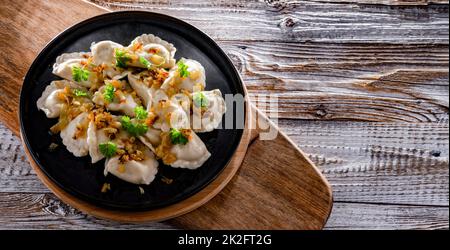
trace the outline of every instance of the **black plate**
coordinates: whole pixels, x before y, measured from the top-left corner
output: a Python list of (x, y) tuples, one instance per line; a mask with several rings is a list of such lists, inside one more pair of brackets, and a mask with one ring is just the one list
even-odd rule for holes
[[(178, 19), (164, 15), (149, 12), (135, 11), (124, 11), (105, 14), (89, 19), (71, 27), (52, 40), (41, 52), (31, 66), (24, 80), (20, 98), (20, 121), (23, 138), (33, 158), (45, 174), (62, 189), (73, 195), (96, 205), (112, 209), (133, 210), (145, 210), (169, 205), (180, 201), (196, 193), (218, 176), (234, 154), (243, 133), (243, 129), (217, 129), (212, 132), (199, 134), (211, 153), (209, 160), (197, 170), (176, 169), (160, 164), (158, 175), (150, 185), (141, 185), (146, 192), (141, 195), (138, 186), (123, 181), (111, 175), (104, 177), (103, 172), (104, 161), (91, 165), (90, 157), (76, 158), (62, 144), (59, 135), (53, 136), (49, 133), (49, 128), (56, 123), (56, 119), (48, 119), (43, 112), (37, 109), (36, 102), (47, 85), (58, 78), (51, 73), (53, 64), (58, 55), (69, 52), (88, 51), (92, 41), (111, 40), (127, 46), (136, 36), (146, 33), (152, 33), (173, 44), (177, 49), (176, 58), (186, 57), (197, 60), (206, 68), (207, 90), (219, 88), (223, 94), (244, 94), (243, 86), (237, 71), (226, 55), (212, 39), (194, 27)], [(105, 182), (111, 183), (111, 190), (105, 194), (100, 191)], [(52, 141), (60, 145), (53, 153), (48, 148)], [(174, 180), (170, 185), (162, 181), (162, 176)], [(237, 113), (232, 107), (228, 107), (228, 112)]]

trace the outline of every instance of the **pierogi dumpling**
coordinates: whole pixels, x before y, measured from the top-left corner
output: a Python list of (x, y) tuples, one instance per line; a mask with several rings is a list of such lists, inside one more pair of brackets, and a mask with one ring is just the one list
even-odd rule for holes
[(105, 163), (105, 167), (104, 174), (106, 175), (110, 173), (119, 178), (128, 182), (136, 184), (143, 184), (148, 185), (154, 180), (158, 170), (158, 162), (155, 158), (153, 153), (147, 148), (144, 152), (144, 160), (138, 161), (133, 160), (125, 162), (121, 162), (119, 155), (108, 159)]
[(80, 114), (74, 119), (63, 129), (61, 131), (60, 135), (62, 139), (63, 144), (67, 147), (68, 151), (72, 153), (75, 156), (79, 157), (86, 156), (89, 151), (89, 147), (87, 139), (87, 131), (89, 123), (88, 113), (85, 112)]
[(160, 88), (167, 92), (171, 92), (171, 89), (179, 90), (183, 90), (187, 91), (191, 93), (195, 91), (200, 91), (204, 89), (206, 85), (206, 79), (205, 70), (203, 66), (197, 61), (190, 59), (186, 59), (182, 58), (176, 66), (170, 70), (168, 78), (164, 82)]

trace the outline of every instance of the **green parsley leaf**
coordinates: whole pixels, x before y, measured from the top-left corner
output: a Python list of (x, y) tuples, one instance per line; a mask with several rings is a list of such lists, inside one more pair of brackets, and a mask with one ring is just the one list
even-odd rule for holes
[(130, 61), (131, 61), (131, 57), (125, 50), (117, 49), (115, 50), (116, 66), (122, 68), (126, 68), (127, 66), (127, 62)]
[(75, 66), (73, 66), (72, 69), (72, 74), (73, 80), (77, 82), (86, 81), (89, 79), (90, 73), (88, 70), (85, 70), (79, 67)]
[(103, 95), (104, 99), (108, 102), (112, 102), (114, 99), (114, 95), (115, 89), (113, 85), (111, 84), (107, 84), (104, 89), (103, 91)]
[(180, 144), (184, 145), (188, 143), (188, 138), (185, 137), (178, 129), (172, 128), (171, 128), (169, 132), (169, 134), (172, 144)]
[(193, 96), (193, 101), (194, 105), (201, 108), (205, 108), (208, 107), (209, 103), (209, 101), (205, 95), (201, 92), (196, 92)]
[(131, 119), (130, 117), (126, 116), (122, 116), (121, 121), (122, 126), (125, 130), (129, 130), (128, 129), (131, 125), (132, 124)]
[(137, 106), (134, 110), (135, 114), (137, 119), (142, 120), (146, 119), (148, 115), (148, 112), (141, 106)]
[(114, 143), (110, 141), (105, 143), (100, 143), (99, 145), (99, 149), (102, 154), (106, 157), (109, 158), (113, 157), (116, 153), (117, 149), (117, 145)]
[(88, 93), (82, 90), (76, 89), (75, 90), (74, 88), (73, 93), (76, 97), (88, 97)]
[(141, 56), (139, 58), (139, 62), (147, 68), (150, 68), (151, 66), (151, 64), (145, 57)]
[(133, 122), (130, 117), (126, 116), (122, 116), (121, 121), (122, 127), (129, 133), (133, 136), (140, 136), (144, 134), (148, 131), (148, 126), (142, 123), (133, 123)]
[(131, 133), (132, 135), (136, 136), (140, 136), (146, 134), (148, 130), (148, 126), (144, 124), (140, 123), (136, 123), (135, 125), (134, 123), (134, 127)]
[(189, 75), (188, 67), (184, 62), (184, 60), (180, 60), (179, 62), (178, 60), (177, 67), (178, 65), (178, 70), (180, 77), (188, 77)]

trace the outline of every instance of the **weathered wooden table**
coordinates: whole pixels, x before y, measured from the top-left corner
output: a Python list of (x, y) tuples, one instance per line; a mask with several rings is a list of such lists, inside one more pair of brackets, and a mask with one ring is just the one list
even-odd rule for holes
[[(251, 1), (206, 0), (192, 1), (97, 1), (93, 3), (112, 10), (129, 9), (144, 9), (176, 16), (197, 26), (215, 39), (234, 61), (251, 93), (268, 93), (277, 95), (280, 102), (278, 124), (310, 157), (321, 169), (333, 186), (335, 203), (326, 229), (433, 229), (449, 227), (449, 41), (449, 6), (446, 0), (415, 0), (285, 1), (281, 0)], [(170, 221), (143, 225), (122, 224), (96, 219), (76, 211), (55, 198), (38, 179), (27, 162), (19, 140), (5, 125), (0, 125), (0, 229), (46, 228), (174, 228)], [(8, 5), (0, 7), (0, 27), (7, 25), (26, 25), (20, 23), (12, 24), (4, 18)], [(5, 98), (1, 84), (8, 79), (8, 72), (4, 71), (0, 73), (0, 98)], [(8, 58), (1, 56), (0, 63), (7, 66)], [(1, 48), (12, 45), (1, 43)]]

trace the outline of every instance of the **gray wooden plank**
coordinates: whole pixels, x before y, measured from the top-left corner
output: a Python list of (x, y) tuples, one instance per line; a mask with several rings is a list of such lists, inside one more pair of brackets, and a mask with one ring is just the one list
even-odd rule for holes
[[(362, 4), (395, 5), (403, 6), (407, 5), (418, 6), (423, 6), (433, 4), (447, 4), (450, 2), (447, 0), (344, 0), (346, 1), (338, 0), (311, 0), (309, 1), (317, 2), (321, 2), (342, 3), (355, 3)], [(267, 0), (276, 4), (278, 2), (284, 2), (283, 0), (279, 1), (280, 0)], [(300, 2), (302, 1), (298, 1), (296, 2)]]
[(402, 6), (360, 5), (356, 3), (330, 3), (303, 1), (251, 1), (239, 0), (235, 1), (221, 0), (209, 1), (205, 0), (197, 1), (186, 1), (178, 0), (168, 3), (164, 1), (106, 0), (92, 0), (90, 1), (104, 7), (114, 10), (134, 9), (147, 10), (168, 14), (187, 21), (199, 27), (214, 38), (221, 40), (285, 41), (306, 42), (328, 42), (339, 43), (343, 42), (376, 43), (384, 42), (401, 44), (412, 43), (448, 43), (448, 5), (431, 5), (427, 7), (411, 6)]
[[(136, 224), (120, 223), (97, 219), (91, 216), (83, 214), (61, 202), (53, 194), (25, 193), (16, 194), (14, 193), (0, 193), (0, 229), (176, 229), (170, 222)], [(355, 204), (353, 203), (335, 203), (332, 214), (327, 224), (325, 229), (448, 229), (448, 215), (449, 211), (448, 207), (410, 206), (386, 205)]]
[(280, 120), (279, 125), (322, 171), (330, 182), (333, 188), (335, 201), (401, 204), (444, 205), (449, 205), (449, 127), (448, 122), (444, 123), (371, 123), (342, 121), (326, 122), (291, 120)]
[(417, 206), (387, 205), (381, 205), (350, 203), (335, 203), (333, 209), (332, 213), (325, 227), (326, 230), (370, 230), (412, 230), (449, 229), (449, 207)]
[(48, 189), (39, 181), (37, 181), (37, 177), (29, 164), (19, 138), (12, 134), (13, 133), (0, 122), (0, 192), (48, 192)]
[(174, 227), (166, 223), (155, 223), (135, 224), (121, 223), (99, 219), (84, 214), (63, 203), (52, 194), (46, 193), (42, 194), (38, 193), (0, 193), (0, 229), (173, 229)]
[[(380, 121), (420, 122), (441, 122), (448, 121), (448, 45), (392, 45), (384, 44), (370, 45), (309, 43), (305, 44), (269, 42), (245, 42), (223, 41), (219, 43), (230, 56), (241, 74), (250, 94), (266, 97), (265, 101), (260, 99), (256, 104), (260, 108), (267, 109), (271, 116), (296, 119)], [(275, 102), (270, 98), (277, 98), (278, 106), (268, 107)]]

